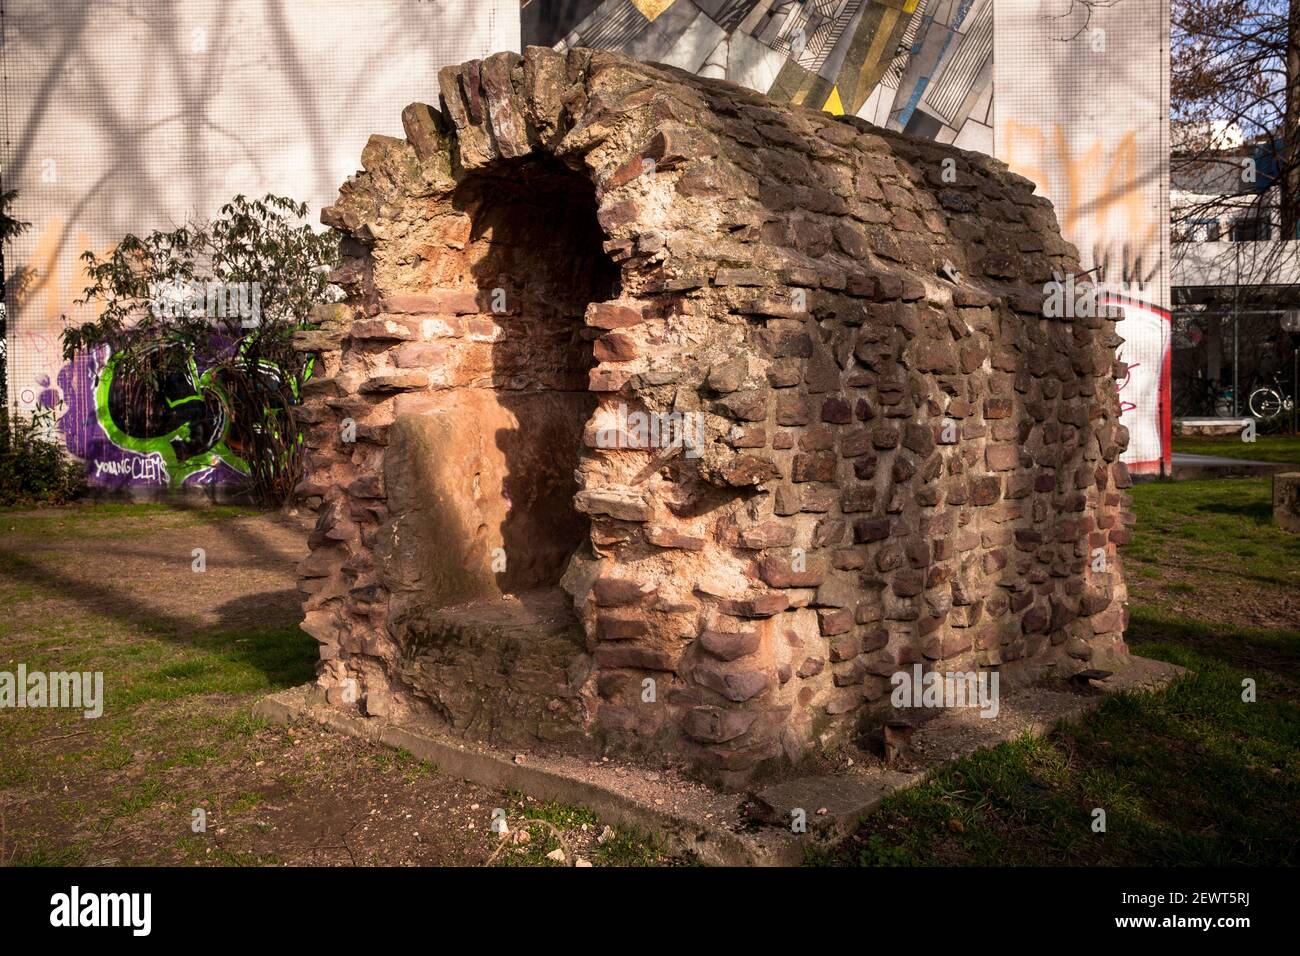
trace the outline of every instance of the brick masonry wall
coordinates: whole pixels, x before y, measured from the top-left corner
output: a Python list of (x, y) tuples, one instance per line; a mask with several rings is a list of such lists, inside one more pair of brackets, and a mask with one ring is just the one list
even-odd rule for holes
[[(431, 604), (491, 598), (510, 588), (491, 563), (508, 516), (466, 484), (458, 462), (481, 454), (481, 481), (510, 481), (489, 440), (472, 434), (500, 415), (520, 432), (546, 421), (575, 421), (573, 506), (591, 522), (561, 578), (587, 638), (584, 659), (563, 664), (569, 683), (548, 709), (585, 739), (688, 762), (724, 786), (790, 762), (889, 714), (889, 675), (918, 663), (950, 671), (990, 667), (1023, 680), (1124, 663), (1125, 591), (1117, 552), (1131, 523), (1116, 386), (1116, 322), (1109, 316), (1045, 318), (1044, 284), (1079, 267), (1076, 249), (1061, 239), (1051, 204), (996, 160), (770, 100), (742, 88), (602, 52), (530, 49), (442, 70), (440, 106), (410, 105), (403, 113), (406, 139), (375, 136), (323, 222), (345, 232), (347, 303), (320, 310), (321, 329), (301, 337), (324, 365), (303, 406), (312, 445), (302, 494), (321, 508), (302, 573), (307, 630), (321, 642), (320, 682), (332, 700), (381, 717), (422, 707), (436, 694), (411, 679), (409, 622)], [(509, 225), (493, 190), (512, 184), (574, 202), (580, 176), (618, 275), (592, 283), (596, 260), (558, 281), (548, 246), (561, 231)], [(698, 416), (705, 438), (699, 449), (609, 447), (627, 409)], [(612, 296), (586, 303), (557, 301), (565, 285)], [(586, 323), (577, 341), (555, 330), (569, 313)], [(528, 488), (524, 500), (560, 510), (570, 505)], [(550, 585), (541, 558), (525, 583)]]

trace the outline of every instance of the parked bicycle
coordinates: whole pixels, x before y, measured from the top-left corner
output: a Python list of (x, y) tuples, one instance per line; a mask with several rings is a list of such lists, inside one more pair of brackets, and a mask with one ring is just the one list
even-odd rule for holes
[(1250, 394), (1247, 405), (1251, 415), (1259, 421), (1268, 422), (1293, 409), (1294, 399), (1284, 391), (1284, 387), (1280, 374), (1275, 372), (1271, 384), (1257, 386)]

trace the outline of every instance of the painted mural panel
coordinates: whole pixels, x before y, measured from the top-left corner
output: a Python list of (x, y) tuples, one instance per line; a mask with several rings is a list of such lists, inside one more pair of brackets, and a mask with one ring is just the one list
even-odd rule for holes
[(733, 81), (782, 100), (842, 114), (856, 114), (880, 125), (976, 150), (992, 151), (991, 107), (993, 0), (602, 0), (550, 3), (533, 0), (523, 8), (523, 41), (564, 49), (578, 46), (621, 50), (642, 59), (662, 62), (700, 74)]

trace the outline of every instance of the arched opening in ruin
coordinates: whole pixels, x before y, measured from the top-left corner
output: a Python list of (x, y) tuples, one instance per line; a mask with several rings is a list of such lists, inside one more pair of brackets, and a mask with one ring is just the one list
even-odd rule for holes
[[(574, 506), (584, 431), (598, 400), (589, 388), (595, 332), (583, 320), (589, 304), (618, 297), (620, 272), (604, 251), (594, 188), (588, 179), (547, 155), (496, 161), (462, 180), (434, 228), (444, 241), (420, 258), (426, 288), (411, 289), (415, 296), (474, 291), (475, 313), (432, 319), (431, 351), (416, 353), (440, 380), (428, 404), (395, 420), (385, 465), (389, 500), (400, 517), (394, 528), (386, 581), (395, 591), (389, 628), (401, 648), (403, 677), (457, 730), (494, 737), (552, 739), (575, 732), (583, 712), (579, 695), (587, 670), (583, 631), (560, 581), (571, 556), (589, 537), (591, 521)], [(499, 688), (492, 701), (482, 697), (485, 685)]]
[(571, 553), (589, 536), (589, 519), (573, 507), (583, 431), (597, 404), (589, 388), (594, 332), (583, 321), (588, 304), (618, 296), (619, 270), (605, 253), (592, 184), (550, 156), (534, 154), (522, 159), (501, 160), (463, 179), (433, 227), (441, 242), (420, 252), (419, 285), (409, 290), (414, 297), (450, 293), (475, 304), (457, 307), (424, 323), (430, 344), (413, 351), (410, 364), (429, 368), (437, 386), (428, 402), (396, 423), (396, 439), (388, 457), (388, 486), (397, 492), (396, 510), (414, 513), (413, 533), (430, 544), (399, 556), (411, 573), (398, 576), (416, 583), (427, 606), (448, 608), (557, 586)]
[(483, 441), (473, 487), (487, 540), (495, 584), (501, 593), (514, 594), (557, 585), (570, 555), (589, 535), (589, 520), (575, 509), (576, 477), (584, 428), (597, 403), (589, 388), (593, 332), (583, 322), (588, 303), (617, 297), (620, 271), (605, 253), (592, 183), (547, 154), (534, 154), (522, 159), (502, 160), (461, 182), (452, 204), (470, 218), (470, 232), (461, 256), (486, 316), (471, 320), (470, 336), (490, 338), (486, 380), (469, 383)]

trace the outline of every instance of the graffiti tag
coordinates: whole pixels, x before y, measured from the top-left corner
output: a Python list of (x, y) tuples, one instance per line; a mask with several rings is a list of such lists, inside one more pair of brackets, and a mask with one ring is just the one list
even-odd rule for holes
[(165, 460), (159, 452), (122, 460), (98, 460), (93, 462), (97, 479), (107, 477), (127, 479), (132, 483), (168, 484), (170, 480)]

